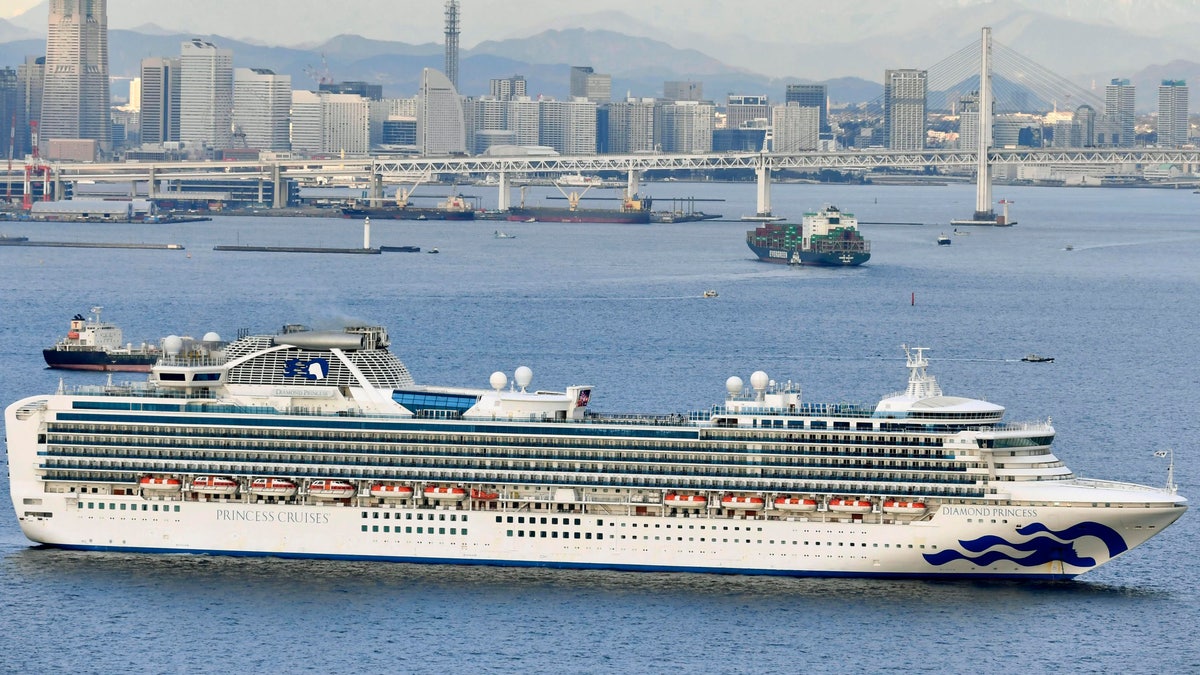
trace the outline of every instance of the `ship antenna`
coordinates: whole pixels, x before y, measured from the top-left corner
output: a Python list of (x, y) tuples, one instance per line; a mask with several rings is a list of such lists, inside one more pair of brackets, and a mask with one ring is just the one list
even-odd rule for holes
[(1154, 452), (1155, 457), (1168, 457), (1169, 459), (1167, 478), (1165, 489), (1168, 493), (1177, 494), (1178, 487), (1174, 480), (1174, 452), (1172, 448), (1165, 450), (1159, 450)]

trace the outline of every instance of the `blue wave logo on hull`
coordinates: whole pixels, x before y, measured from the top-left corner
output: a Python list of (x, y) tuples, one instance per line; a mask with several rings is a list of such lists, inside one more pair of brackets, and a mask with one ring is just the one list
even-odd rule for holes
[[(1060, 561), (1065, 564), (1084, 568), (1093, 567), (1098, 564), (1094, 558), (1081, 556), (1076, 552), (1073, 542), (1085, 537), (1095, 537), (1106, 545), (1110, 559), (1128, 550), (1128, 546), (1122, 537), (1110, 527), (1089, 520), (1059, 531), (1053, 531), (1041, 523), (1033, 523), (1017, 530), (1018, 535), (1027, 536), (1042, 533), (1050, 536), (1040, 536), (1020, 542), (1011, 542), (997, 535), (988, 535), (972, 540), (959, 540), (959, 546), (970, 553), (979, 554), (973, 557), (958, 551), (949, 550), (922, 555), (929, 564), (940, 566), (958, 560), (965, 560), (975, 565), (986, 566), (1000, 560), (1008, 560), (1027, 567), (1043, 565), (1049, 562)], [(1001, 547), (1030, 554), (1023, 557), (1017, 557), (1004, 550), (989, 550)]]

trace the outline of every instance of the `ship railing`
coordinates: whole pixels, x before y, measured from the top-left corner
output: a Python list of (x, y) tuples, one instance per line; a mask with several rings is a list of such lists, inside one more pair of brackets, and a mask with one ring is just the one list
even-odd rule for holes
[(1141, 492), (1148, 491), (1175, 494), (1168, 488), (1164, 487), (1109, 480), (1084, 478), (1076, 477), (1068, 481), (1069, 483), (1092, 488), (1102, 488)]
[(205, 367), (220, 366), (225, 364), (229, 361), (226, 357), (207, 354), (182, 354), (178, 355), (162, 355), (159, 360), (159, 365), (183, 367)]

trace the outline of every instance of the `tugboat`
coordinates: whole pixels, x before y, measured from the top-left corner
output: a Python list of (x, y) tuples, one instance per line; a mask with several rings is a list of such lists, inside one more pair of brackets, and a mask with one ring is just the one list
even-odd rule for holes
[(102, 307), (97, 306), (90, 309), (94, 319), (86, 319), (78, 313), (71, 320), (68, 334), (52, 347), (43, 350), (44, 358), (49, 368), (78, 370), (149, 372), (161, 353), (158, 346), (144, 343), (140, 346), (122, 345), (123, 333), (119, 327), (101, 321), (100, 315)]
[(853, 214), (841, 212), (837, 207), (830, 205), (818, 212), (804, 214), (801, 225), (783, 223), (765, 223), (753, 230), (748, 231), (746, 237), (747, 244), (762, 261), (800, 265), (835, 266), (855, 266), (863, 264), (870, 258), (870, 242), (863, 238), (857, 227), (857, 221)]

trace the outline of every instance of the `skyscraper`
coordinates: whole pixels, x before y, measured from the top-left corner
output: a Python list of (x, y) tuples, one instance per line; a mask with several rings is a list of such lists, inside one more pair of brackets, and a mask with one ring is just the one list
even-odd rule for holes
[(572, 66), (570, 72), (570, 97), (575, 98), (585, 98), (592, 103), (599, 104), (608, 103), (611, 99), (611, 75), (595, 73), (594, 69), (589, 66)]
[(180, 60), (176, 58), (152, 57), (141, 60), (142, 97), (140, 116), (141, 140), (142, 144), (159, 145), (169, 142), (177, 142), (180, 138)]
[(912, 69), (885, 70), (884, 87), (884, 130), (887, 148), (895, 150), (920, 150), (924, 148), (925, 136), (927, 71)]
[(457, 92), (458, 86), (458, 65), (459, 35), (460, 31), (459, 22), (459, 0), (448, 0), (445, 5), (445, 49), (444, 62), (445, 76)]
[(1135, 88), (1127, 78), (1114, 78), (1106, 88), (1105, 109), (1105, 114), (1115, 131), (1110, 135), (1109, 144), (1118, 147), (1133, 147), (1136, 139), (1135, 128), (1135, 111), (1134, 106)]
[(289, 113), (292, 101), (291, 76), (279, 75), (268, 69), (236, 68), (234, 75), (233, 122), (236, 135), (239, 131), (247, 147), (265, 150), (286, 150), (290, 148), (289, 131)]
[(422, 74), (418, 97), (418, 107), (417, 144), (421, 155), (440, 155), (461, 154), (466, 152), (465, 126), (462, 102), (455, 88), (447, 76), (433, 69), (424, 68)]
[(678, 101), (660, 106), (656, 122), (663, 151), (678, 153), (706, 153), (712, 150), (713, 121), (715, 109), (712, 104), (695, 101)]
[(606, 143), (609, 152), (619, 154), (649, 152), (654, 149), (654, 136), (656, 99), (652, 98), (629, 98), (624, 101), (610, 103), (609, 108), (609, 120)]
[(827, 86), (823, 84), (793, 84), (787, 86), (785, 92), (785, 104), (794, 102), (801, 106), (811, 106), (819, 108), (819, 115), (820, 133), (827, 133), (831, 130), (828, 120), (828, 101)]
[(180, 59), (181, 73), (180, 141), (195, 145), (203, 145), (215, 149), (225, 149), (231, 147), (232, 137), (233, 77), (232, 50), (220, 49), (211, 43), (198, 39), (182, 42)]
[(772, 150), (776, 152), (799, 152), (816, 150), (819, 145), (819, 131), (820, 109), (816, 106), (801, 105), (795, 102), (773, 108), (772, 123), (773, 134)]
[(1177, 148), (1187, 144), (1189, 134), (1188, 111), (1188, 89), (1184, 80), (1162, 80), (1159, 93), (1157, 129), (1158, 147)]
[(95, 139), (103, 150), (111, 149), (110, 95), (107, 33), (106, 0), (50, 0), (45, 74), (39, 140), (40, 144), (52, 139)]
[(703, 83), (698, 81), (664, 81), (664, 99), (671, 101), (701, 101), (703, 98)]
[(597, 141), (597, 125), (596, 104), (581, 98), (576, 97), (569, 101), (543, 100), (539, 103), (540, 144), (551, 147), (562, 155), (590, 155), (596, 153)]
[(45, 57), (28, 56), (23, 64), (19, 65), (17, 70), (18, 84), (18, 103), (16, 136), (17, 140), (15, 156), (23, 156), (32, 153), (30, 122), (40, 120), (45, 68)]

